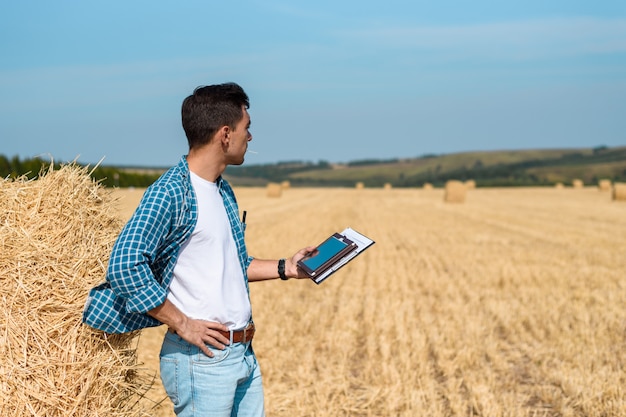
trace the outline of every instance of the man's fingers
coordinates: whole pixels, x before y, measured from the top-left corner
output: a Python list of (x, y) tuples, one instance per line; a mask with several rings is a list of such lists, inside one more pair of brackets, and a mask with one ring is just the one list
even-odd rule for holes
[(192, 337), (185, 339), (198, 347), (205, 354), (210, 357), (214, 357), (214, 355), (209, 348), (209, 346), (222, 350), (226, 348), (226, 346), (230, 344), (230, 339), (221, 332), (228, 332), (228, 327), (219, 323), (200, 320), (192, 320), (192, 324), (188, 329), (192, 333), (185, 333)]
[(215, 338), (207, 335), (201, 339), (199, 344), (197, 345), (207, 356), (211, 357), (215, 356), (214, 355), (209, 348), (209, 346), (220, 350), (224, 350), (229, 341), (227, 340), (226, 344), (222, 343)]
[(207, 356), (212, 358), (214, 356), (213, 352), (210, 351), (210, 349), (208, 349), (207, 345), (203, 344), (202, 343), (199, 347), (202, 351), (203, 353), (207, 355)]
[[(229, 345), (230, 343), (230, 339), (226, 337), (222, 334), (218, 332), (213, 332), (217, 334), (217, 336), (213, 335), (212, 335), (215, 340), (220, 343), (224, 345)], [(226, 346), (219, 348), (222, 349)]]

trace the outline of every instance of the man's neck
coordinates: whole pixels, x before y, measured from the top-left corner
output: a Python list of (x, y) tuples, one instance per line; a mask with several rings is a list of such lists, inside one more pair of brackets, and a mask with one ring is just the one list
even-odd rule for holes
[(215, 152), (210, 152), (209, 149), (204, 148), (196, 151), (191, 150), (187, 156), (187, 160), (190, 170), (200, 177), (211, 182), (216, 182), (227, 166)]

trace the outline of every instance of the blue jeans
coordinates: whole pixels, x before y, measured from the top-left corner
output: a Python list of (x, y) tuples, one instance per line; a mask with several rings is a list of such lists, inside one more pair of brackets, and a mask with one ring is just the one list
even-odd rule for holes
[(244, 344), (235, 343), (221, 350), (208, 346), (214, 354), (213, 358), (207, 356), (197, 347), (190, 344), (175, 334), (166, 332), (160, 354), (160, 372), (164, 388), (173, 403), (176, 415), (180, 417), (218, 417), (264, 417), (264, 396), (260, 369), (250, 342)]

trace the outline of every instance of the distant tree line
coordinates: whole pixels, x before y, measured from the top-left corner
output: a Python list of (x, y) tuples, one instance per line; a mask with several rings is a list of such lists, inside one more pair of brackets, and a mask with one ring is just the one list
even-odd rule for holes
[[(312, 176), (291, 176), (295, 174), (309, 171), (314, 172), (333, 169), (333, 165), (326, 161), (313, 162), (299, 161), (282, 162), (271, 164), (228, 166), (223, 174), (239, 186), (262, 186), (269, 182), (281, 182), (288, 179), (293, 186), (353, 187), (356, 180), (350, 173), (350, 168), (371, 166), (359, 181), (370, 187), (378, 187), (388, 183), (396, 187), (421, 187), (427, 182), (439, 187), (449, 180), (474, 180), (480, 187), (499, 186), (532, 186), (553, 185), (554, 181), (545, 173), (560, 172), (568, 178), (575, 172), (585, 172), (585, 183), (597, 182), (600, 178), (596, 178), (596, 167), (626, 166), (626, 147), (612, 148), (601, 146), (593, 149), (591, 153), (571, 152), (558, 157), (529, 159), (523, 161), (510, 163), (483, 163), (479, 158), (463, 167), (452, 169), (443, 169), (442, 164), (415, 174), (395, 170), (392, 174), (385, 170), (378, 170), (378, 165), (400, 163), (398, 159), (376, 160), (361, 160), (348, 163), (344, 171), (346, 175), (338, 175), (331, 179)], [(95, 180), (108, 187), (147, 187), (155, 181), (163, 170), (153, 169), (131, 169), (125, 167), (97, 166), (89, 170)], [(25, 176), (30, 179), (35, 178), (50, 167), (51, 162), (38, 158), (21, 160), (17, 157), (10, 158), (0, 155), (0, 177), (5, 178), (14, 178)], [(615, 181), (626, 181), (626, 169), (610, 169), (611, 176), (605, 178)], [(430, 158), (437, 159), (438, 155), (425, 155), (420, 158)], [(61, 166), (55, 162), (55, 167)]]
[[(146, 187), (153, 183), (158, 177), (159, 173), (149, 172), (134, 171), (113, 167), (98, 166), (90, 170), (92, 178), (107, 187)], [(40, 175), (51, 168), (54, 163), (53, 169), (58, 169), (63, 163), (47, 161), (38, 157), (22, 160), (16, 156), (9, 158), (0, 154), (0, 177), (5, 178), (12, 178), (25, 177), (29, 179), (35, 179)]]
[(291, 161), (287, 162), (281, 162), (273, 164), (264, 164), (245, 166), (247, 165), (235, 166), (228, 166), (225, 171), (224, 174), (230, 177), (249, 178), (262, 178), (268, 181), (275, 182), (280, 182), (284, 180), (291, 174), (307, 171), (316, 170), (323, 170), (332, 169), (332, 165), (328, 162), (324, 161), (320, 161), (316, 163), (300, 161)]
[(347, 163), (347, 166), (351, 167), (364, 166), (378, 165), (385, 164), (391, 164), (399, 162), (399, 159), (395, 158), (395, 159), (380, 160), (376, 159), (367, 159), (352, 161)]
[[(626, 161), (626, 148), (613, 149), (604, 146), (593, 149), (592, 155), (586, 155), (575, 152), (564, 155), (558, 158), (542, 159), (534, 159), (511, 163), (504, 163), (485, 166), (480, 160), (476, 161), (472, 167), (466, 167), (442, 172), (436, 169), (405, 178), (402, 174), (397, 180), (396, 186), (405, 187), (421, 186), (425, 183), (431, 183), (439, 186), (452, 179), (463, 180), (473, 179), (481, 186), (491, 187), (496, 186), (531, 186), (554, 185), (548, 179), (529, 172), (530, 168), (550, 167), (551, 168), (605, 164), (609, 163)], [(613, 181), (626, 181), (626, 169), (617, 173), (609, 179)], [(588, 179), (593, 182), (597, 182), (600, 178), (594, 176)]]

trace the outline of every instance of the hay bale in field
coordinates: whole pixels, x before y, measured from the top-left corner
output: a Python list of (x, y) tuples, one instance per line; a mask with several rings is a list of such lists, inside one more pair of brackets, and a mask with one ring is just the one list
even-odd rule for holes
[(572, 184), (573, 188), (579, 189), (584, 187), (584, 182), (580, 179), (574, 179), (573, 181), (572, 179)]
[(139, 371), (135, 352), (136, 334), (108, 336), (81, 323), (83, 306), (89, 289), (103, 280), (105, 268), (113, 242), (122, 225), (107, 191), (91, 179), (85, 169), (72, 164), (42, 173), (38, 180), (0, 180), (0, 309), (2, 317), (0, 321), (0, 416), (147, 416), (137, 402), (152, 384)]
[(392, 184), (390, 183), (385, 183), (383, 187), (385, 191), (386, 190), (391, 190), (392, 188)]
[(612, 186), (611, 180), (607, 179), (602, 179), (598, 181), (598, 187), (599, 191), (610, 191), (611, 189), (611, 184)]
[(612, 199), (615, 201), (626, 201), (626, 183), (615, 183), (613, 186)]
[(555, 188), (559, 189), (563, 189), (564, 188), (564, 184), (562, 182), (558, 182), (555, 184)]
[(430, 183), (424, 183), (423, 185), (423, 189), (426, 190), (431, 190), (433, 189), (433, 185)]
[(454, 180), (450, 180), (446, 182), (445, 186), (444, 201), (452, 203), (462, 203), (465, 201), (466, 191), (466, 187), (464, 183), (460, 181)]
[(471, 189), (475, 189), (476, 188), (476, 184), (475, 180), (467, 180), (466, 179), (465, 184), (467, 190)]
[(282, 181), (281, 184), (281, 188), (284, 190), (290, 189), (291, 185), (290, 186), (290, 181)]
[(266, 193), (267, 197), (274, 198), (278, 198), (282, 196), (282, 188), (281, 184), (271, 182), (267, 184), (266, 189)]
[(355, 184), (355, 188), (358, 189), (363, 189), (364, 187), (364, 183), (362, 182), (358, 182)]

